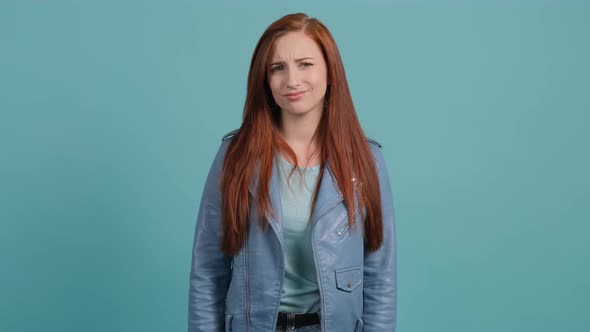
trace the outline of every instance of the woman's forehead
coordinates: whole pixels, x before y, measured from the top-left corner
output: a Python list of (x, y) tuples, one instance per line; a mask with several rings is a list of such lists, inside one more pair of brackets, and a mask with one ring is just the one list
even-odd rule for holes
[(290, 32), (280, 37), (275, 41), (271, 57), (271, 62), (300, 60), (306, 58), (316, 58), (322, 55), (321, 51), (317, 43), (303, 32)]

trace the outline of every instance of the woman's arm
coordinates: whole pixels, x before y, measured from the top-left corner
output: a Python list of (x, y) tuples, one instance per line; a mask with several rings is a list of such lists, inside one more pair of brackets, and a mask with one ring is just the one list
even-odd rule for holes
[(392, 194), (386, 165), (380, 148), (370, 143), (374, 155), (380, 181), (380, 187), (383, 224), (383, 244), (377, 251), (365, 253), (363, 290), (364, 308), (363, 316), (364, 332), (394, 332), (396, 324), (397, 278), (397, 270), (395, 230), (395, 221)]
[(221, 218), (221, 195), (219, 182), (225, 154), (230, 140), (222, 142), (210, 169), (202, 196), (195, 231), (192, 255), (192, 264), (190, 276), (188, 315), (188, 332), (199, 332), (224, 331), (225, 299), (230, 278), (231, 268), (231, 258), (223, 254), (220, 247), (222, 237)]

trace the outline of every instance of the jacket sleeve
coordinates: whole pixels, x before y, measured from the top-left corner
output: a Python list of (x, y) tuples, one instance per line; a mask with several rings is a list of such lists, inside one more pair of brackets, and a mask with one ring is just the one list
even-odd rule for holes
[(221, 218), (221, 204), (220, 177), (228, 141), (223, 141), (218, 151), (209, 172), (202, 195), (197, 219), (193, 245), (190, 278), (188, 313), (188, 332), (199, 332), (224, 331), (225, 299), (230, 278), (231, 268), (231, 257), (223, 254), (220, 247), (222, 237)]
[(383, 244), (377, 251), (371, 252), (365, 251), (363, 291), (363, 299), (364, 303), (363, 318), (364, 327), (363, 332), (394, 332), (396, 324), (397, 284), (396, 235), (393, 201), (387, 168), (380, 148), (372, 146), (379, 177), (383, 220)]

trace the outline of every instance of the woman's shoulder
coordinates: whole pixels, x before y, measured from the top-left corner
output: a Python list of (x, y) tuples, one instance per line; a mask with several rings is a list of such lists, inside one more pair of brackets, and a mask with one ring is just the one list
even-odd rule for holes
[[(374, 138), (365, 136), (365, 138), (369, 144), (370, 150), (377, 163), (380, 164), (382, 163), (384, 159), (382, 149), (382, 144)], [(221, 145), (219, 149), (219, 153), (224, 157), (230, 144), (239, 132), (239, 128), (230, 131), (223, 135), (221, 139)]]
[(235, 129), (223, 135), (215, 157), (214, 159), (213, 166), (219, 168), (221, 168), (230, 144), (232, 142), (232, 138), (237, 134), (238, 130), (236, 129)]
[(369, 137), (366, 137), (367, 141), (368, 141), (370, 150), (373, 155), (376, 159), (381, 159), (382, 155), (382, 147), (381, 143), (374, 139)]
[[(222, 142), (230, 140), (236, 136), (239, 130), (240, 129), (234, 129), (222, 136)], [(382, 145), (376, 140), (370, 137), (366, 137), (366, 140), (374, 146), (380, 148), (382, 148)]]
[(382, 145), (376, 140), (372, 138), (368, 137), (366, 137), (367, 141), (373, 145), (379, 148), (382, 148)]
[(368, 137), (366, 138), (369, 143), (369, 147), (378, 168), (379, 169), (385, 168), (385, 160), (382, 149), (382, 144), (376, 140)]
[(222, 136), (222, 142), (225, 141), (231, 140), (234, 136), (238, 133), (239, 129), (235, 129), (231, 131)]
[(217, 152), (221, 154), (224, 156), (227, 151), (228, 148), (233, 139), (237, 134), (239, 129), (235, 129), (225, 134), (221, 137), (221, 142), (219, 148), (219, 152)]

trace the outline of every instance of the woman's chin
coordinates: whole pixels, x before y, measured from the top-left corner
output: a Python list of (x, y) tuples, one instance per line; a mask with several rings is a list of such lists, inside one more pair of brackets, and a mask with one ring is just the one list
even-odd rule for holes
[(287, 107), (281, 109), (283, 115), (293, 117), (300, 117), (309, 115), (315, 113), (313, 112), (314, 108), (304, 107)]

